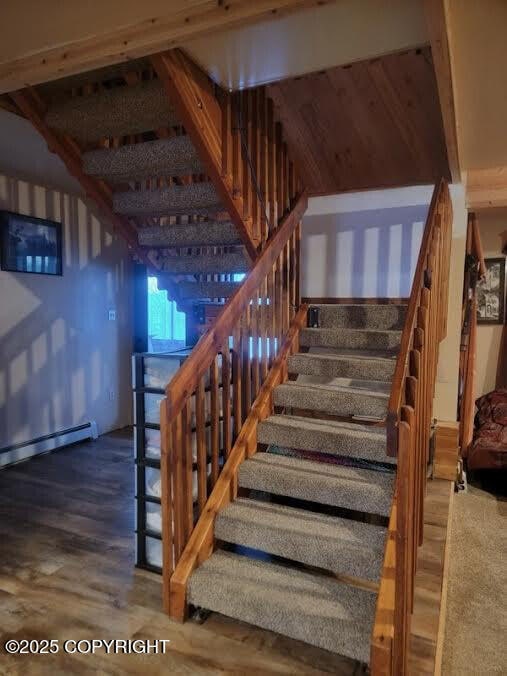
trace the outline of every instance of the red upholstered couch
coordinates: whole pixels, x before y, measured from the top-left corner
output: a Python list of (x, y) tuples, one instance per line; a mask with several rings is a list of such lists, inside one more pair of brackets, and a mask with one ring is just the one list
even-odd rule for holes
[(478, 469), (495, 468), (499, 469), (507, 468), (507, 389), (498, 389), (479, 398), (476, 402), (478, 410), (475, 420), (474, 440), (467, 452), (467, 465), (470, 470)]

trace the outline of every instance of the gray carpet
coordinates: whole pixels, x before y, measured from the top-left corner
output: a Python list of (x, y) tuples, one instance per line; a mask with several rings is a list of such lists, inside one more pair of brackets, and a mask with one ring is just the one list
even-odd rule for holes
[(170, 138), (165, 138), (139, 143), (121, 146), (117, 148), (95, 150), (83, 153), (83, 169), (87, 175), (103, 178), (114, 183), (123, 182), (158, 176), (181, 176), (202, 173), (202, 165), (194, 147), (187, 134)]
[[(450, 543), (450, 557), (445, 634), (443, 653), (442, 674), (446, 676), (472, 676), (507, 673), (507, 527), (507, 498), (492, 494), (478, 486), (469, 486), (468, 492), (456, 495), (454, 499)], [(506, 475), (505, 470), (503, 474), (504, 492)]]
[(90, 142), (97, 141), (103, 137), (116, 137), (156, 130), (161, 127), (173, 126), (178, 123), (175, 113), (170, 107), (166, 93), (158, 80), (141, 81), (137, 85), (117, 87), (84, 96), (76, 96), (50, 106), (46, 115), (45, 120), (48, 125), (77, 139), (82, 142)]

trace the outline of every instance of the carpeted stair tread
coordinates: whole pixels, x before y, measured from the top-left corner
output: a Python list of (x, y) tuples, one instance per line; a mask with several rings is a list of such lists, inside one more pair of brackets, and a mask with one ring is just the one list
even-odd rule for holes
[(397, 460), (386, 455), (386, 430), (382, 427), (364, 425), (356, 423), (343, 422), (289, 415), (272, 415), (260, 423), (258, 427), (258, 443), (305, 450), (364, 459), (394, 464)]
[(386, 531), (384, 527), (248, 498), (238, 498), (219, 513), (215, 525), (215, 537), (219, 540), (258, 550), (321, 569), (366, 580), (378, 581), (383, 559)]
[(306, 347), (324, 347), (354, 349), (365, 350), (379, 350), (392, 352), (398, 350), (401, 338), (401, 331), (358, 329), (336, 328), (305, 328), (300, 331), (300, 345)]
[[(206, 300), (222, 298), (227, 298), (233, 295), (237, 290), (241, 284), (240, 282), (213, 282), (215, 281), (203, 282), (179, 281), (177, 285), (180, 300)], [(159, 284), (159, 289), (164, 287)]]
[(138, 240), (140, 245), (152, 247), (181, 247), (204, 246), (234, 245), (241, 244), (235, 225), (229, 221), (204, 221), (197, 223), (189, 223), (181, 225), (161, 225), (143, 227), (138, 229)]
[(187, 135), (182, 135), (169, 138), (164, 138), (140, 143), (124, 145), (117, 148), (102, 149), (85, 152), (83, 156), (83, 168), (86, 174), (104, 179), (114, 183), (125, 182), (153, 177), (183, 176), (202, 172), (202, 166), (194, 146)]
[(296, 354), (289, 357), (288, 362), (288, 372), (294, 374), (349, 378), (367, 379), (380, 381), (391, 382), (394, 373), (395, 361), (390, 359), (343, 356), (309, 352)]
[(222, 273), (227, 274), (247, 272), (249, 266), (244, 254), (242, 251), (234, 253), (200, 255), (176, 256), (168, 256), (163, 259), (162, 270), (170, 275)]
[(202, 182), (178, 186), (179, 185), (153, 190), (133, 190), (113, 193), (113, 208), (116, 213), (132, 216), (210, 215), (214, 215), (224, 210), (212, 182)]
[(69, 135), (82, 142), (96, 141), (104, 137), (117, 137), (140, 133), (178, 124), (178, 120), (168, 101), (167, 94), (158, 80), (141, 81), (134, 85), (117, 87), (84, 96), (72, 97), (50, 105), (44, 120), (49, 126)]
[(239, 486), (245, 488), (322, 504), (345, 508), (362, 512), (386, 516), (390, 515), (395, 473), (365, 469), (343, 465), (336, 465), (280, 455), (273, 453), (256, 453), (252, 458), (242, 463), (239, 472)]
[(319, 328), (341, 328), (360, 329), (403, 330), (407, 307), (406, 304), (312, 304), (310, 308), (318, 308)]
[(386, 416), (389, 393), (368, 390), (357, 387), (343, 386), (333, 384), (301, 383), (297, 381), (289, 381), (276, 387), (273, 396), (274, 406), (309, 410), (337, 416), (349, 416), (356, 415), (382, 419)]
[(217, 551), (192, 574), (188, 588), (188, 599), (190, 603), (331, 651), (365, 662), (369, 662), (370, 642), (375, 610), (376, 593), (340, 583), (334, 578), (310, 573), (237, 555), (229, 552)]

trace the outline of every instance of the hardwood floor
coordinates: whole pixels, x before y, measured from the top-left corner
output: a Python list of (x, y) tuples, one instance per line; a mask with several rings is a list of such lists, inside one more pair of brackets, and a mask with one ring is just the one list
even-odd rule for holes
[[(359, 676), (365, 669), (353, 661), (213, 613), (202, 625), (191, 621), (182, 625), (171, 621), (161, 610), (160, 576), (134, 568), (134, 469), (131, 434), (119, 432), (29, 461), (0, 471), (0, 675), (14, 676), (88, 674), (263, 674), (313, 675), (331, 673), (340, 676)], [(429, 673), (436, 649), (435, 617), (442, 536), (442, 490), (447, 482), (432, 482), (427, 498), (435, 498), (427, 510), (428, 540), (418, 581), (412, 643), (414, 673)], [(165, 655), (104, 654), (84, 655), (59, 653), (55, 655), (7, 655), (3, 649), (6, 639), (58, 639), (61, 646), (66, 639), (169, 639), (171, 643)]]
[[(266, 631), (213, 614), (201, 625), (191, 622), (181, 625), (170, 620), (161, 610), (160, 576), (134, 569), (134, 470), (131, 435), (116, 433), (5, 469), (0, 474), (0, 674), (12, 676), (88, 674), (160, 674), (164, 673), (215, 674), (336, 674), (345, 676), (363, 674), (363, 668), (352, 661)], [(67, 655), (62, 652), (55, 654), (8, 656), (3, 649), (6, 639), (59, 639), (61, 645), (65, 639), (126, 639), (130, 638), (169, 639), (171, 643), (165, 655)]]

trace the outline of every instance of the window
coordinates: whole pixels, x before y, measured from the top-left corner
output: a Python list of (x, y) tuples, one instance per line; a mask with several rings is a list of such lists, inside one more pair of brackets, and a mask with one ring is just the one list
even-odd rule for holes
[(185, 347), (186, 337), (186, 321), (185, 313), (177, 311), (176, 302), (168, 300), (167, 291), (158, 289), (157, 278), (149, 276), (148, 281), (148, 352), (171, 352)]

